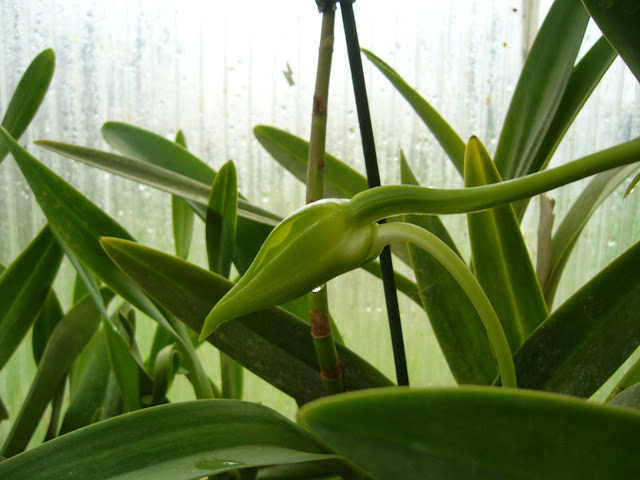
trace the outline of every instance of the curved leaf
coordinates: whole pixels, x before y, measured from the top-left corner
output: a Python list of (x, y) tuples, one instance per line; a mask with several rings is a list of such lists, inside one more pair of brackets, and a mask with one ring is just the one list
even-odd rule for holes
[(526, 174), (530, 169), (536, 154), (545, 138), (567, 87), (589, 18), (580, 0), (556, 0), (549, 11), (538, 33), (525, 63), (509, 107), (494, 156), (496, 166), (502, 179), (509, 180)]
[[(48, 404), (66, 377), (74, 360), (90, 340), (100, 323), (100, 313), (95, 306), (91, 298), (87, 296), (66, 314), (60, 321), (52, 333), (44, 352), (36, 374), (20, 411), (14, 422), (2, 448), (1, 456), (11, 457), (23, 451), (27, 446)], [(108, 301), (114, 296), (109, 290), (103, 289), (102, 293), (104, 300)]]
[(519, 386), (539, 390), (547, 390), (582, 397), (590, 397), (620, 366), (640, 344), (640, 276), (637, 269), (640, 264), (640, 242), (638, 242), (603, 270), (555, 311), (527, 340), (515, 354), (514, 359)]
[(408, 102), (433, 134), (462, 176), (464, 165), (464, 159), (465, 143), (453, 129), (435, 109), (415, 90), (408, 85), (391, 67), (378, 57), (366, 49), (361, 49), (365, 55), (382, 73)]
[(0, 276), (0, 346), (0, 371), (19, 345), (37, 317), (48, 294), (61, 262), (63, 254), (49, 227), (45, 226), (41, 231), (5, 271)]
[[(283, 130), (263, 125), (254, 126), (254, 136), (276, 161), (296, 177), (300, 181), (306, 184), (306, 176), (308, 157), (309, 143), (302, 139)], [(355, 194), (368, 188), (368, 184), (366, 178), (353, 169), (330, 154), (325, 153), (324, 184), (324, 196), (338, 198), (342, 197), (349, 198)]]
[[(45, 96), (52, 78), (55, 66), (55, 55), (53, 49), (46, 49), (35, 57), (23, 75), (13, 93), (2, 121), (2, 125), (14, 138), (19, 139), (35, 115)], [(8, 145), (0, 140), (0, 164), (9, 152)]]
[(640, 23), (640, 4), (633, 1), (612, 0), (608, 1), (596, 0), (583, 0), (585, 7), (607, 39), (618, 52), (640, 83), (640, 38), (637, 27)]
[[(296, 399), (300, 404), (325, 395), (308, 325), (281, 309), (277, 308), (257, 312), (223, 324), (215, 333), (208, 337), (208, 341), (265, 380)], [(134, 243), (116, 239), (102, 239), (103, 246), (116, 263), (158, 302), (194, 331), (200, 331), (205, 318), (213, 306), (234, 285), (229, 280), (177, 258)], [(390, 381), (368, 363), (338, 343), (337, 348), (341, 359), (347, 388), (354, 390), (389, 385)]]
[[(409, 251), (421, 300), (439, 344), (456, 381), (461, 384), (477, 384), (484, 385), (491, 384), (497, 373), (496, 363), (482, 322), (475, 308), (462, 288), (445, 267), (428, 252), (409, 243)], [(443, 241), (461, 258), (457, 247), (439, 217), (432, 215), (404, 215), (405, 220), (431, 232)], [(417, 185), (417, 181), (411, 171), (403, 155), (401, 155), (401, 173), (402, 183)]]
[(233, 162), (229, 161), (220, 169), (212, 186), (208, 204), (205, 230), (206, 234), (207, 253), (210, 270), (224, 277), (229, 278), (232, 261), (232, 255), (236, 234), (238, 199), (236, 171)]
[[(517, 220), (511, 205), (503, 206), (467, 215), (474, 270), (475, 275), (494, 307), (506, 334), (512, 352), (516, 351), (523, 342), (530, 334), (548, 315), (546, 307), (528, 251)], [(501, 183), (501, 179), (488, 153), (480, 141), (472, 138), (469, 142), (465, 156), (465, 186), (470, 187)]]
[(175, 345), (168, 345), (158, 352), (155, 358), (153, 392), (153, 404), (156, 405), (164, 402), (166, 395), (177, 372), (181, 361), (181, 357), (180, 353), (175, 347)]
[(637, 434), (640, 423), (640, 411), (592, 404), (567, 397), (537, 392), (479, 387), (463, 387), (456, 389), (409, 390), (405, 389), (382, 389), (328, 397), (303, 407), (299, 413), (299, 421), (329, 447), (376, 479), (422, 479), (427, 474), (432, 479), (499, 479), (636, 478), (640, 473), (637, 450), (640, 445)]
[(126, 478), (140, 480), (191, 480), (226, 471), (256, 466), (302, 462), (335, 457), (325, 453), (302, 429), (269, 408), (253, 403), (223, 400), (202, 400), (157, 406), (113, 418), (68, 434), (0, 463), (0, 477), (4, 480), (56, 480), (63, 478), (70, 480), (122, 480)]
[(630, 165), (598, 174), (590, 182), (580, 195), (562, 221), (552, 239), (552, 250), (551, 265), (549, 275), (543, 287), (545, 300), (548, 305), (552, 305), (563, 271), (578, 240), (582, 231), (598, 206), (614, 191), (616, 187), (638, 167), (634, 165)]

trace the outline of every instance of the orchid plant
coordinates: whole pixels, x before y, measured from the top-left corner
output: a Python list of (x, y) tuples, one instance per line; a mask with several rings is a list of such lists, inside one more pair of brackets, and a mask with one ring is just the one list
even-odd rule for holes
[[(172, 194), (176, 255), (139, 245), (119, 224), (21, 146), (17, 141), (35, 114), (52, 79), (55, 57), (50, 49), (36, 57), (17, 86), (0, 127), (0, 162), (10, 153), (24, 175), (48, 223), (26, 249), (0, 274), (0, 370), (30, 332), (38, 370), (19, 412), (9, 412), (0, 399), (0, 421), (10, 418), (12, 427), (0, 450), (0, 479), (26, 479), (375, 478), (620, 478), (640, 473), (637, 457), (640, 396), (640, 361), (617, 377), (604, 402), (585, 402), (603, 386), (640, 345), (640, 242), (636, 243), (557, 308), (552, 304), (562, 271), (584, 225), (599, 203), (639, 168), (640, 151), (638, 138), (551, 169), (545, 169), (573, 119), (618, 53), (640, 80), (638, 8), (615, 2), (556, 0), (539, 32), (519, 79), (494, 159), (476, 136), (464, 143), (447, 122), (385, 62), (367, 50), (363, 53), (414, 107), (464, 178), (465, 189), (421, 188), (403, 157), (401, 185), (366, 188), (366, 179), (325, 151), (326, 103), (334, 11), (333, 2), (324, 2), (313, 132), (309, 143), (275, 127), (257, 126), (254, 135), (279, 163), (307, 183), (309, 204), (283, 219), (254, 205), (238, 193), (236, 171), (231, 161), (216, 172), (188, 151), (182, 133), (173, 141), (125, 123), (107, 122), (101, 132), (118, 154), (47, 140), (36, 142), (41, 147), (154, 187)], [(342, 343), (322, 287), (335, 277), (359, 267), (382, 277), (376, 257), (389, 244), (414, 270), (415, 280), (395, 274), (397, 289), (423, 307), (459, 386), (424, 389), (400, 387)], [(556, 231), (535, 271), (519, 224), (532, 197), (590, 176), (595, 176)], [(295, 399), (300, 406), (296, 423), (264, 406), (242, 400), (242, 371), (246, 368)], [(63, 311), (52, 285), (63, 257), (67, 257), (77, 272), (73, 308)], [(467, 264), (438, 215), (467, 214), (472, 260)], [(208, 269), (187, 262), (195, 215), (205, 222)], [(140, 312), (156, 321), (157, 328), (149, 357), (143, 359), (137, 346), (135, 323)], [(210, 344), (221, 351), (221, 386), (211, 381), (196, 351)], [(172, 404), (167, 392), (175, 376), (185, 374), (199, 400)], [(590, 14), (605, 34), (576, 65), (576, 58)], [(49, 403), (52, 407), (45, 442), (27, 449)], [(68, 405), (64, 399), (66, 381), (70, 383)], [(232, 263), (241, 277), (231, 280)], [(316, 174), (321, 160), (325, 176)]]

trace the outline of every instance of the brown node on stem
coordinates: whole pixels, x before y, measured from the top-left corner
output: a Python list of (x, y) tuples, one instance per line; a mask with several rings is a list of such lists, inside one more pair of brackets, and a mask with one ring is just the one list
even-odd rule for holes
[(313, 100), (313, 106), (312, 115), (321, 115), (326, 116), (328, 108), (326, 99), (321, 97), (315, 92)]
[(332, 332), (328, 314), (320, 312), (315, 310), (311, 310), (310, 314), (311, 328), (311, 332), (314, 338), (325, 338), (329, 336)]
[(343, 374), (340, 360), (338, 357), (334, 366), (328, 370), (321, 368), (321, 375), (324, 380), (332, 381), (342, 377)]

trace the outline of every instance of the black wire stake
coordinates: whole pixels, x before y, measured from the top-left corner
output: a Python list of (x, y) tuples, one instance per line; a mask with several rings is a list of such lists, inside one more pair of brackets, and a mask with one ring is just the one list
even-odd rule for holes
[[(362, 64), (360, 49), (352, 3), (355, 0), (341, 0), (340, 2), (354, 92), (362, 142), (369, 188), (377, 187), (381, 185), (375, 145)], [(408, 385), (409, 382), (398, 301), (390, 247), (386, 246), (380, 256), (382, 274), (388, 318), (398, 385)]]

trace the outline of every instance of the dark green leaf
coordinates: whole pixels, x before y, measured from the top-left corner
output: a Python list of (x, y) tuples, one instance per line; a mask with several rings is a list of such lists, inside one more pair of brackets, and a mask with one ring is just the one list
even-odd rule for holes
[[(512, 351), (515, 352), (530, 334), (548, 315), (546, 307), (528, 251), (511, 204), (467, 215), (474, 273), (480, 284), (490, 300), (500, 320)], [(500, 183), (501, 179), (488, 153), (480, 142), (469, 142), (465, 156), (465, 187), (474, 187)]]
[[(182, 258), (186, 259), (190, 248), (193, 234), (194, 212), (186, 201), (177, 196), (172, 196), (172, 221), (176, 255)], [(181, 129), (176, 135), (175, 142), (183, 148), (187, 149), (186, 139)]]
[(204, 400), (157, 406), (107, 420), (63, 436), (6, 461), (0, 462), (0, 477), (4, 480), (60, 480), (99, 480), (128, 478), (138, 480), (191, 480), (226, 471), (256, 466), (302, 462), (331, 458), (302, 429), (267, 407), (251, 403), (223, 400)]
[(495, 163), (502, 179), (507, 180), (521, 176), (531, 171), (531, 165), (541, 145), (546, 137), (569, 81), (589, 18), (579, 0), (556, 0), (552, 6), (536, 37), (524, 66), (517, 85), (502, 129), (495, 156)]
[[(409, 244), (409, 250), (421, 300), (437, 339), (453, 375), (459, 384), (490, 384), (497, 373), (496, 364), (484, 326), (473, 305), (464, 291), (443, 265), (430, 254), (421, 248)], [(439, 217), (432, 215), (405, 215), (405, 220), (431, 232), (443, 241), (460, 257), (459, 251)], [(401, 179), (403, 184), (417, 185), (417, 181), (403, 155), (401, 155)]]
[(122, 401), (119, 394), (113, 395), (118, 391), (111, 373), (104, 332), (100, 329), (94, 336), (83, 352), (75, 361), (75, 380), (70, 389), (70, 403), (66, 411), (60, 430), (60, 434), (64, 434), (92, 423), (96, 411), (102, 409), (101, 414), (102, 418), (109, 418), (122, 412)]
[[(44, 352), (35, 377), (22, 407), (2, 448), (2, 455), (9, 457), (22, 452), (27, 446), (47, 406), (67, 375), (74, 360), (90, 340), (100, 323), (100, 313), (95, 306), (91, 298), (86, 297), (61, 319), (52, 334)], [(108, 290), (104, 289), (102, 293), (104, 300), (108, 302), (114, 295)]]
[(50, 290), (47, 296), (40, 312), (34, 324), (32, 332), (32, 351), (36, 365), (38, 365), (51, 334), (64, 314), (62, 307), (54, 290)]
[[(211, 343), (265, 380), (293, 397), (301, 404), (325, 394), (308, 325), (281, 309), (271, 309), (257, 312), (226, 323), (207, 339)], [(211, 272), (201, 269), (182, 260), (137, 244), (116, 239), (103, 239), (104, 247), (118, 265), (159, 303), (195, 331), (200, 331), (205, 318), (215, 303), (234, 285), (229, 281)], [(374, 368), (344, 346), (337, 345), (348, 387), (353, 390), (387, 385), (391, 382)]]
[[(306, 184), (306, 176), (308, 157), (309, 143), (304, 140), (285, 131), (269, 126), (259, 125), (254, 128), (254, 134), (256, 138), (275, 160), (302, 182)], [(368, 189), (368, 184), (366, 178), (327, 152), (325, 156), (324, 183), (324, 197), (349, 198), (359, 192)]]
[(464, 161), (465, 143), (453, 129), (445, 120), (417, 91), (412, 88), (387, 64), (382, 60), (366, 49), (361, 49), (366, 57), (379, 69), (398, 91), (409, 103), (433, 134), (462, 176), (464, 165)]
[[(35, 115), (47, 92), (55, 67), (55, 55), (53, 49), (46, 49), (36, 56), (26, 70), (14, 91), (1, 124), (14, 138), (19, 139)], [(8, 145), (0, 139), (0, 164), (9, 151)]]
[(63, 255), (49, 227), (47, 225), (0, 276), (0, 346), (0, 371), (2, 369), (35, 321), (48, 294), (61, 262)]
[(157, 355), (155, 360), (153, 390), (153, 405), (164, 403), (166, 395), (179, 368), (181, 361), (181, 357), (180, 353), (175, 347), (175, 345), (166, 345)]
[(107, 350), (112, 371), (125, 405), (125, 411), (133, 411), (140, 408), (140, 397), (138, 365), (130, 352), (129, 345), (119, 332), (113, 329), (113, 326), (103, 322), (103, 330), (106, 340)]
[(9, 418), (9, 414), (8, 410), (6, 406), (2, 400), (2, 398), (0, 398), (0, 422)]
[(603, 270), (555, 311), (527, 340), (514, 356), (518, 385), (524, 388), (552, 391), (582, 397), (590, 397), (622, 364), (640, 344), (640, 276), (637, 269), (640, 264), (640, 241)]
[(637, 166), (632, 165), (600, 173), (594, 177), (580, 195), (562, 221), (553, 237), (551, 266), (547, 281), (544, 286), (544, 295), (547, 305), (552, 305), (561, 277), (575, 245), (579, 238), (582, 231), (598, 206), (614, 191), (617, 186), (635, 170)]
[(583, 0), (584, 5), (607, 39), (617, 51), (640, 83), (640, 35), (638, 35), (638, 26), (640, 22), (640, 4), (634, 0)]
[(208, 204), (205, 230), (206, 234), (207, 253), (210, 270), (224, 277), (228, 278), (230, 274), (234, 245), (236, 237), (238, 197), (236, 171), (233, 162), (229, 161), (219, 171), (213, 183)]
[(303, 407), (299, 414), (299, 421), (332, 449), (376, 479), (444, 479), (561, 479), (636, 478), (640, 473), (637, 450), (640, 445), (637, 432), (640, 427), (640, 412), (588, 403), (567, 397), (537, 392), (479, 387), (464, 387), (453, 389), (437, 389), (420, 391), (404, 389), (382, 389), (328, 397)]

